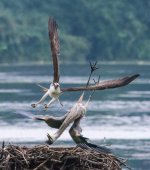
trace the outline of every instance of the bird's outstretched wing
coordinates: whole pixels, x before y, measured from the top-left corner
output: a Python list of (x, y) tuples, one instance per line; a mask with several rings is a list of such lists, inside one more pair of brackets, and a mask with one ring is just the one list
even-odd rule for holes
[(34, 117), (34, 120), (40, 120), (45, 122), (49, 127), (59, 129), (60, 127), (63, 123), (66, 118), (68, 113), (65, 114), (65, 115), (57, 117), (51, 116), (38, 117)]
[(128, 76), (124, 77), (119, 79), (113, 80), (104, 81), (97, 84), (86, 87), (85, 86), (81, 87), (66, 88), (62, 88), (61, 90), (62, 92), (77, 91), (84, 91), (97, 90), (101, 90), (113, 88), (116, 88), (124, 86), (128, 84), (138, 77), (140, 75), (138, 74), (134, 74), (136, 75)]
[(51, 17), (49, 19), (48, 26), (49, 36), (51, 49), (52, 55), (53, 65), (54, 71), (54, 75), (53, 82), (59, 82), (59, 69), (58, 56), (60, 51), (59, 44), (59, 38), (57, 30), (57, 24), (55, 20)]

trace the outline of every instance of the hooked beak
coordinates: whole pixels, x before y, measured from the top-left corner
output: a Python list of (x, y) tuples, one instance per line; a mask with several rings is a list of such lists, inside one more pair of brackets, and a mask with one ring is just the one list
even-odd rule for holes
[(59, 86), (60, 85), (53, 83), (55, 90), (59, 87)]

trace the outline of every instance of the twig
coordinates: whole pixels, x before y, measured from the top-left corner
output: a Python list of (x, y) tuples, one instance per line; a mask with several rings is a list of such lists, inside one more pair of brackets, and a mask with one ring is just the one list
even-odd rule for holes
[(2, 150), (0, 158), (1, 160), (3, 158), (4, 150), (4, 146), (5, 148), (4, 140), (2, 143)]
[(37, 170), (45, 164), (49, 159), (48, 157), (47, 159), (35, 168), (32, 170)]
[(17, 152), (21, 154), (27, 165), (28, 166), (29, 166), (28, 162), (25, 157), (23, 153), (24, 152), (19, 151), (19, 150), (14, 148)]
[(88, 87), (92, 74), (95, 70), (100, 69), (96, 66), (97, 64), (97, 60), (96, 62), (92, 64), (90, 61), (90, 67), (91, 69), (89, 77), (87, 82), (86, 87)]

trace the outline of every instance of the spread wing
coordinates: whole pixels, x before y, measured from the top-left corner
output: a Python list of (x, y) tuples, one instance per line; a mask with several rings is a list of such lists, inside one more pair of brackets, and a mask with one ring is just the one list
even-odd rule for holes
[(57, 29), (57, 24), (55, 20), (51, 17), (50, 16), (48, 25), (49, 35), (50, 43), (52, 55), (53, 64), (54, 74), (53, 82), (59, 82), (59, 69), (58, 56), (60, 51), (59, 44), (59, 39)]
[(51, 116), (38, 117), (34, 117), (35, 120), (40, 120), (45, 122), (45, 124), (46, 122), (48, 126), (54, 128), (59, 129), (61, 125), (62, 125), (68, 114), (67, 112), (65, 115), (57, 117)]
[(62, 92), (77, 91), (84, 91), (97, 90), (101, 90), (113, 88), (116, 88), (124, 86), (128, 84), (138, 77), (140, 75), (138, 74), (134, 74), (136, 75), (128, 76), (124, 77), (119, 79), (113, 80), (104, 81), (97, 84), (86, 87), (85, 86), (81, 87), (66, 88), (62, 88), (61, 90)]

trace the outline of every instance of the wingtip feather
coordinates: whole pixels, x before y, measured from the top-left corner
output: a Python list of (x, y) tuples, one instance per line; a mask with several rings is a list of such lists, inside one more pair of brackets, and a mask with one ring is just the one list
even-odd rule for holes
[(43, 118), (35, 117), (32, 119), (37, 120), (45, 121), (45, 119)]
[(139, 74), (134, 74), (134, 75), (127, 77), (128, 82), (127, 83), (127, 84), (133, 81), (138, 77), (141, 75)]

